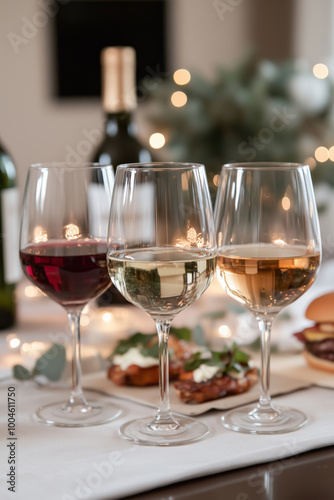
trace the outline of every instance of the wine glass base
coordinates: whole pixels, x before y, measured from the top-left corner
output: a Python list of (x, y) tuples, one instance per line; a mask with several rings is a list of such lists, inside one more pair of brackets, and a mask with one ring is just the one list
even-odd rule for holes
[(174, 446), (185, 445), (199, 440), (205, 437), (209, 434), (209, 428), (203, 423), (191, 418), (176, 414), (173, 414), (179, 425), (176, 429), (156, 430), (151, 429), (152, 417), (148, 417), (127, 422), (120, 427), (119, 433), (122, 438), (129, 441), (140, 445), (155, 446)]
[(252, 434), (275, 434), (292, 432), (302, 427), (307, 421), (307, 417), (300, 411), (289, 408), (285, 408), (275, 407), (273, 412), (258, 414), (256, 412), (256, 406), (245, 406), (247, 407), (238, 408), (230, 411), (223, 416), (222, 420), (224, 427), (234, 431)]
[(109, 402), (105, 402), (100, 400), (89, 402), (88, 405), (79, 405), (69, 406), (68, 402), (66, 401), (54, 403), (37, 408), (32, 418), (37, 422), (48, 426), (69, 427), (84, 427), (100, 425), (108, 423), (112, 421), (122, 414), (122, 410)]

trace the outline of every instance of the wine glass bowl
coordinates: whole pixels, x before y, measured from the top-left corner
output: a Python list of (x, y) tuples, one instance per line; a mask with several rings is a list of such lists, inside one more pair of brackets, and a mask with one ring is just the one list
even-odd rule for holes
[(120, 410), (109, 403), (99, 401), (93, 404), (87, 402), (81, 386), (80, 335), (80, 316), (83, 309), (89, 301), (104, 292), (110, 284), (106, 261), (106, 243), (108, 218), (113, 186), (113, 171), (111, 166), (101, 166), (97, 164), (84, 164), (74, 167), (64, 164), (55, 163), (51, 164), (37, 164), (30, 166), (28, 173), (22, 211), (20, 242), (20, 258), (23, 271), (26, 277), (49, 297), (63, 307), (67, 311), (72, 338), (72, 390), (68, 401), (47, 405), (39, 408), (34, 415), (35, 420), (45, 424), (66, 427), (77, 427), (103, 424), (120, 415)]
[(306, 418), (299, 410), (275, 408), (269, 395), (270, 337), (272, 323), (277, 315), (283, 308), (297, 300), (313, 283), (320, 265), (321, 255), (320, 233), (317, 213), (309, 167), (305, 165), (285, 163), (243, 163), (226, 165), (222, 169), (215, 210), (215, 216), (218, 242), (217, 259), (217, 272), (219, 281), (228, 294), (249, 309), (258, 320), (261, 333), (261, 394), (258, 406), (232, 410), (223, 417), (224, 425), (230, 429), (243, 432), (269, 434), (287, 432), (297, 429), (306, 423)]
[(204, 165), (173, 163), (122, 164), (117, 169), (110, 215), (107, 259), (110, 276), (114, 284), (127, 300), (147, 312), (155, 320), (159, 341), (160, 405), (156, 416), (128, 422), (121, 427), (120, 433), (123, 438), (139, 444), (163, 446), (185, 444), (201, 438), (209, 432), (204, 424), (188, 417), (171, 415), (169, 401), (168, 336), (171, 323), (175, 316), (199, 298), (209, 285), (215, 273), (216, 248), (214, 224)]

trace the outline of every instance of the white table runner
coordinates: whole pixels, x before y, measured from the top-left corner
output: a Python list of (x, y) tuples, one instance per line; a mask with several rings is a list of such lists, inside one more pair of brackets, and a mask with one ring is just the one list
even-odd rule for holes
[(220, 421), (221, 411), (212, 411), (198, 417), (210, 427), (210, 436), (200, 442), (180, 447), (161, 448), (132, 445), (122, 440), (118, 435), (119, 426), (129, 419), (153, 414), (153, 409), (128, 401), (114, 398), (115, 403), (123, 408), (123, 415), (110, 424), (94, 427), (71, 429), (48, 427), (35, 423), (31, 418), (34, 408), (42, 404), (61, 399), (57, 390), (37, 390), (33, 385), (14, 382), (17, 395), (16, 494), (7, 490), (6, 477), (8, 471), (7, 394), (8, 384), (2, 383), (0, 388), (1, 424), (0, 461), (1, 465), (0, 498), (22, 500), (46, 499), (51, 500), (74, 500), (81, 499), (100, 500), (115, 499), (179, 481), (279, 459), (284, 463), (284, 459), (308, 450), (334, 444), (334, 393), (331, 389), (309, 388), (276, 398), (277, 404), (296, 407), (308, 414), (309, 422), (304, 428), (292, 433), (266, 436), (239, 434), (223, 428)]

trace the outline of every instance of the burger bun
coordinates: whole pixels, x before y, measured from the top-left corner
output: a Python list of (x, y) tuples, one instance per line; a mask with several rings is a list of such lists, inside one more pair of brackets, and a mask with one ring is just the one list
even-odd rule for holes
[(324, 359), (315, 356), (309, 352), (305, 350), (304, 349), (303, 354), (308, 364), (312, 367), (316, 369), (332, 373), (334, 373), (334, 362)]
[(312, 301), (307, 308), (305, 314), (306, 318), (317, 323), (334, 323), (334, 291), (321, 296)]

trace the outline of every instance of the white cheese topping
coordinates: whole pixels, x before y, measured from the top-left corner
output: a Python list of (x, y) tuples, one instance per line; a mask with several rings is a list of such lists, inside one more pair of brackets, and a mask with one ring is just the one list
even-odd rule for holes
[(193, 377), (194, 381), (198, 383), (207, 381), (208, 380), (212, 378), (220, 371), (220, 367), (216, 366), (210, 366), (205, 364), (201, 364), (193, 373)]
[(115, 355), (112, 360), (114, 365), (120, 366), (121, 370), (126, 370), (129, 366), (134, 365), (140, 366), (140, 367), (144, 368), (159, 365), (159, 360), (156, 358), (148, 356), (143, 356), (140, 352), (138, 348), (132, 346), (125, 354), (121, 355)]
[(231, 378), (236, 379), (241, 379), (245, 376), (245, 372), (244, 371), (238, 372), (234, 370), (232, 370), (228, 372), (228, 374)]

